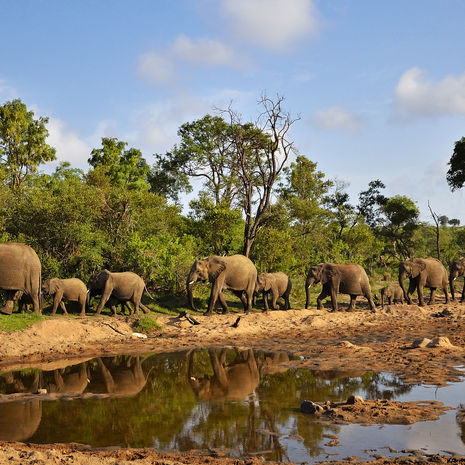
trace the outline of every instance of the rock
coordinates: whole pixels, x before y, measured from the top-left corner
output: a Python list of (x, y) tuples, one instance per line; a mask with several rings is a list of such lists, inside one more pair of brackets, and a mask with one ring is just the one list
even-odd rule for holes
[(354, 395), (352, 395), (347, 399), (346, 403), (350, 405), (352, 405), (358, 403), (364, 403), (364, 401), (362, 397)]
[(301, 412), (305, 413), (314, 414), (320, 413), (323, 411), (323, 407), (318, 404), (311, 401), (305, 400), (303, 400), (300, 407)]
[(431, 340), (427, 338), (421, 338), (423, 339), (418, 339), (414, 341), (411, 347), (412, 348), (421, 348), (428, 347), (428, 343), (429, 345), (431, 342)]
[(450, 341), (447, 337), (436, 337), (426, 346), (429, 347), (438, 347), (453, 348), (457, 348)]
[(135, 332), (133, 332), (132, 335), (132, 337), (143, 339), (147, 339), (147, 335), (141, 333)]

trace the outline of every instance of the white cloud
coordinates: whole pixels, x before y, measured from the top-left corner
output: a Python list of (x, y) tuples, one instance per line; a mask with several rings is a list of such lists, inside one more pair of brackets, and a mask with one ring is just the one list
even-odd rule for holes
[(77, 166), (81, 168), (86, 166), (91, 150), (90, 146), (83, 140), (79, 136), (76, 132), (72, 130), (61, 120), (57, 118), (50, 118), (47, 127), (50, 136), (47, 139), (47, 143), (56, 149), (57, 161), (69, 161), (73, 166)]
[(343, 129), (354, 133), (360, 130), (362, 126), (360, 119), (346, 111), (343, 107), (337, 106), (333, 106), (326, 109), (320, 110), (316, 115), (314, 119), (314, 124), (319, 127), (328, 130)]
[(395, 102), (398, 110), (400, 110), (400, 116), (407, 117), (435, 116), (442, 115), (465, 115), (465, 73), (457, 76), (447, 76), (441, 80), (436, 82), (429, 80), (424, 71), (415, 67), (404, 72), (400, 78), (395, 90)]
[(145, 107), (134, 116), (133, 126), (138, 129), (125, 138), (130, 144), (141, 149), (149, 164), (151, 154), (169, 151), (178, 140), (177, 131), (182, 124), (203, 117), (206, 113), (215, 114), (214, 108), (227, 108), (232, 100), (233, 106), (239, 110), (247, 105), (253, 98), (253, 94), (232, 89), (221, 89), (207, 96), (200, 97), (189, 94), (184, 94), (156, 102)]
[(315, 33), (318, 27), (316, 10), (311, 0), (223, 0), (223, 12), (230, 23), (235, 36), (273, 51), (285, 51), (291, 46), (307, 36)]
[(170, 57), (158, 52), (151, 51), (143, 54), (139, 57), (137, 65), (137, 71), (140, 77), (154, 84), (164, 84), (170, 82), (174, 76), (174, 67)]
[(156, 85), (172, 83), (180, 73), (175, 72), (180, 64), (184, 64), (214, 67), (242, 68), (251, 65), (249, 58), (236, 52), (232, 47), (220, 41), (206, 38), (200, 38), (192, 39), (184, 35), (179, 35), (174, 42), (169, 45), (165, 51), (149, 51), (139, 56), (137, 63), (137, 71), (139, 76), (149, 82)]
[(214, 66), (241, 67), (246, 61), (238, 55), (231, 47), (221, 41), (204, 38), (195, 39), (195, 40), (189, 38), (184, 35), (180, 35), (171, 46), (172, 52), (180, 59), (186, 62), (197, 65)]

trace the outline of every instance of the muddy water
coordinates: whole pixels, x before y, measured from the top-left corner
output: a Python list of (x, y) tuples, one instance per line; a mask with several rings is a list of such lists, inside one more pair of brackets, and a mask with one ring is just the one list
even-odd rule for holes
[[(162, 450), (214, 449), (229, 456), (263, 455), (268, 460), (308, 461), (312, 459), (338, 458), (350, 455), (369, 456), (374, 454), (393, 455), (404, 449), (422, 449), (428, 452), (451, 451), (465, 456), (465, 428), (456, 418), (456, 410), (449, 411), (436, 422), (422, 422), (406, 426), (387, 426), (336, 425), (316, 423), (312, 417), (298, 412), (301, 400), (326, 401), (341, 401), (354, 394), (373, 399), (408, 400), (439, 400), (454, 408), (464, 401), (462, 382), (439, 389), (405, 384), (398, 378), (387, 373), (322, 372), (288, 367), (292, 354), (229, 350), (205, 350), (198, 351), (95, 359), (55, 370), (41, 371), (33, 368), (0, 373), (0, 440), (18, 440), (36, 443), (77, 442), (99, 447), (108, 446), (155, 447)], [(48, 393), (34, 396), (28, 394), (43, 389)], [(340, 442), (334, 447), (334, 439)]]

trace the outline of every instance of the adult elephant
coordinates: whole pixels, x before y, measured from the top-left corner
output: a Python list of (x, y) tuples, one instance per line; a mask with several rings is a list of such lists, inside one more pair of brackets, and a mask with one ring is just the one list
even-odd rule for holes
[[(200, 281), (204, 282), (208, 280), (212, 285), (211, 293), (207, 310), (206, 315), (211, 315), (218, 298), (223, 309), (223, 314), (228, 313), (228, 307), (222, 291), (228, 289), (234, 292), (241, 300), (244, 307), (244, 311), (247, 313), (252, 309), (252, 300), (257, 278), (257, 270), (251, 260), (243, 255), (238, 254), (229, 257), (217, 256), (213, 256), (200, 260), (194, 262), (187, 278), (187, 286), (188, 301), (191, 309), (195, 310), (191, 286), (195, 282)], [(243, 294), (245, 291), (246, 297)]]
[(226, 350), (222, 349), (219, 355), (216, 349), (208, 349), (209, 356), (213, 375), (207, 374), (201, 377), (196, 377), (194, 367), (194, 351), (188, 352), (188, 379), (191, 386), (198, 399), (202, 401), (209, 400), (220, 402), (227, 400), (242, 400), (254, 392), (258, 385), (260, 376), (258, 367), (255, 355), (252, 349), (248, 349), (242, 352), (237, 351), (237, 359), (231, 363), (226, 363)]
[[(455, 298), (454, 292), (455, 292), (454, 286), (454, 282), (457, 277), (461, 276), (465, 276), (465, 257), (460, 257), (462, 258), (457, 259), (450, 264), (449, 271), (449, 281), (452, 301), (453, 300), (454, 302)], [(465, 302), (465, 281), (462, 291), (461, 302)]]
[(67, 314), (66, 306), (62, 299), (78, 302), (81, 308), (81, 316), (85, 316), (85, 309), (87, 297), (87, 287), (80, 279), (76, 278), (63, 279), (53, 278), (44, 281), (42, 285), (42, 293), (50, 295), (54, 295), (53, 309), (51, 314), (55, 315), (58, 305), (62, 308), (64, 314)]
[[(446, 269), (440, 261), (434, 258), (414, 258), (400, 262), (398, 279), (406, 300), (409, 304), (413, 303), (410, 296), (416, 289), (418, 293), (419, 306), (424, 306), (423, 290), (425, 286), (431, 289), (429, 304), (433, 304), (436, 289), (441, 288), (445, 295), (445, 300), (448, 304), (448, 296), (447, 287), (448, 279)], [(410, 281), (408, 292), (405, 291), (404, 280), (408, 277)]]
[(317, 309), (323, 308), (322, 304), (322, 300), (329, 296), (331, 297), (332, 309), (338, 311), (337, 298), (338, 292), (350, 295), (350, 303), (347, 311), (354, 311), (357, 296), (362, 295), (367, 299), (371, 310), (374, 311), (375, 307), (372, 296), (368, 277), (364, 269), (359, 264), (344, 264), (322, 263), (311, 267), (306, 280), (306, 303), (305, 308), (309, 308), (310, 288), (314, 283), (322, 282), (322, 291), (317, 298)]
[[(116, 299), (121, 302), (125, 303), (131, 301), (135, 307), (135, 313), (137, 314), (140, 306), (145, 313), (150, 313), (150, 311), (141, 301), (145, 288), (145, 284), (142, 278), (133, 272), (111, 272), (105, 269), (93, 275), (89, 280), (87, 287), (89, 291), (88, 298), (101, 294), (102, 297), (97, 309), (97, 314), (99, 314), (104, 306), (111, 297)], [(114, 315), (116, 315), (116, 306), (112, 305)]]
[(41, 312), (41, 264), (39, 258), (34, 250), (25, 244), (11, 242), (9, 243), (0, 244), (0, 289), (7, 291), (7, 298), (5, 306), (0, 308), (0, 312), (6, 314), (11, 314), (14, 307), (14, 301), (18, 300), (24, 293), (31, 298), (35, 314)]
[(289, 295), (292, 289), (292, 282), (286, 274), (282, 272), (276, 272), (274, 273), (262, 273), (258, 276), (255, 291), (257, 293), (262, 291), (265, 310), (263, 311), (269, 311), (268, 298), (268, 294), (271, 294), (272, 300), (271, 306), (273, 310), (278, 308), (277, 303), (278, 298), (282, 296), (285, 303), (284, 309), (286, 310), (290, 309)]

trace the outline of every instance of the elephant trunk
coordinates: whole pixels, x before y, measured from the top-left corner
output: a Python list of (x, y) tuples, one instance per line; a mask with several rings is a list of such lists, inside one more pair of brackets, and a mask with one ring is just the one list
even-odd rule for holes
[(306, 280), (306, 301), (305, 308), (308, 309), (310, 302), (310, 288), (313, 283), (313, 281), (309, 276)]
[(400, 271), (399, 274), (398, 278), (399, 284), (403, 292), (404, 297), (408, 304), (409, 303), (410, 305), (411, 302), (410, 297), (407, 293), (405, 289), (404, 282), (407, 276), (407, 275), (406, 271)]
[(191, 310), (196, 311), (196, 309), (194, 305), (192, 289), (191, 288), (192, 280), (190, 276), (188, 276), (186, 284), (186, 287), (188, 299), (188, 303)]
[(455, 294), (454, 296), (455, 290), (454, 282), (458, 275), (458, 271), (456, 270), (451, 270), (449, 277), (449, 281), (451, 293), (452, 302), (453, 301), (455, 300)]

